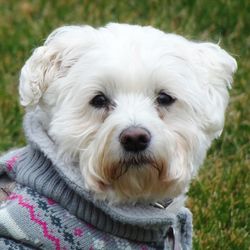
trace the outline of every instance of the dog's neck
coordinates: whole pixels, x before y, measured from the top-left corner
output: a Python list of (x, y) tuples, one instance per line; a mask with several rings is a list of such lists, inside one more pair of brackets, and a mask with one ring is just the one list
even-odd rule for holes
[(25, 149), (19, 164), (22, 164), (17, 181), (30, 187), (42, 194), (53, 199), (59, 203), (71, 213), (96, 227), (100, 230), (122, 237), (132, 240), (144, 242), (162, 242), (170, 228), (174, 226), (179, 228), (188, 225), (188, 230), (192, 231), (190, 226), (192, 225), (190, 212), (184, 206), (174, 213), (171, 209), (164, 209), (160, 203), (153, 206), (147, 204), (125, 205), (112, 205), (105, 201), (99, 201), (94, 199), (91, 193), (84, 188), (84, 181), (81, 176), (79, 169), (75, 166), (66, 165), (56, 157), (56, 146), (46, 133), (40, 121), (35, 113), (29, 112), (25, 118), (24, 127), (29, 146)]

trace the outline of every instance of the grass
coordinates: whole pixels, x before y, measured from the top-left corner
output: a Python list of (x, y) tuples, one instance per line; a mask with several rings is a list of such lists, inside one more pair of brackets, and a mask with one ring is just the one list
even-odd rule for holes
[(235, 56), (238, 62), (239, 69), (235, 77), (235, 83), (231, 92), (231, 101), (227, 113), (225, 129), (220, 139), (214, 143), (203, 166), (197, 179), (193, 181), (189, 194), (188, 206), (192, 209), (194, 220), (194, 249), (229, 249), (240, 250), (249, 249), (250, 243), (250, 200), (249, 196), (250, 170), (249, 152), (250, 122), (250, 88), (248, 84), (250, 77), (250, 17), (250, 2), (246, 0), (211, 0), (204, 1), (192, 0), (158, 1), (130, 0), (124, 1), (102, 0), (69, 1), (71, 0), (49, 1), (40, 0), (34, 1), (12, 1), (0, 0), (0, 131), (0, 151), (3, 152), (9, 148), (21, 146), (25, 144), (22, 128), (22, 119), (23, 111), (19, 106), (17, 89), (19, 71), (33, 49), (43, 42), (44, 38), (55, 28), (64, 24), (79, 24), (85, 23), (97, 26), (113, 21), (118, 22), (135, 23), (145, 25), (152, 25), (165, 31), (178, 33), (192, 39), (218, 42)]

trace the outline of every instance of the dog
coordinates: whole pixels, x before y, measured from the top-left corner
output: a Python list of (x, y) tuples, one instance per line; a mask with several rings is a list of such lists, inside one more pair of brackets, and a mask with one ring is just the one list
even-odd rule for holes
[[(138, 204), (152, 204), (164, 201), (166, 199), (183, 201), (191, 181), (196, 175), (213, 140), (219, 136), (223, 129), (225, 112), (229, 98), (228, 90), (231, 86), (237, 66), (235, 59), (216, 44), (208, 42), (194, 42), (175, 34), (168, 34), (153, 27), (112, 23), (98, 29), (88, 26), (65, 26), (57, 29), (50, 34), (43, 46), (36, 48), (21, 70), (19, 90), (21, 103), (26, 109), (27, 115), (35, 113), (36, 118), (55, 148), (54, 155), (55, 161), (60, 161), (67, 165), (62, 171), (66, 177), (75, 175), (83, 181), (79, 184), (98, 202), (106, 202), (111, 206), (119, 204), (132, 206)], [(176, 202), (173, 210), (178, 210), (184, 202)], [(45, 152), (49, 158), (50, 153)]]
[(68, 26), (57, 29), (48, 38), (43, 46), (36, 49), (21, 71), (20, 88), (21, 104), (27, 108), (37, 106), (44, 120), (44, 126), (58, 147), (58, 153), (64, 161), (78, 162), (87, 188), (94, 191), (98, 198), (116, 201), (160, 200), (165, 197), (175, 197), (186, 192), (191, 179), (196, 173), (204, 158), (212, 140), (220, 135), (223, 127), (225, 110), (228, 102), (228, 88), (232, 81), (232, 74), (236, 68), (236, 61), (217, 45), (209, 43), (195, 43), (173, 34), (166, 34), (153, 28), (118, 24), (111, 24), (104, 28), (96, 29), (86, 26)]

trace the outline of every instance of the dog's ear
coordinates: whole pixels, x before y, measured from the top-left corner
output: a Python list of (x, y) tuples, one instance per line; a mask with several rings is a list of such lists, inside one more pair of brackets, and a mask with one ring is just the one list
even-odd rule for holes
[(205, 112), (204, 127), (211, 136), (215, 137), (219, 136), (222, 131), (224, 123), (224, 116), (227, 105), (229, 99), (228, 88), (230, 88), (233, 81), (233, 75), (237, 68), (237, 64), (235, 59), (219, 46), (215, 44), (211, 43), (197, 43), (194, 55), (194, 60), (198, 68), (201, 75), (202, 83), (202, 87), (205, 92), (206, 98), (204, 98), (205, 102), (205, 107), (203, 107)]
[(92, 28), (88, 26), (64, 26), (53, 31), (46, 40), (43, 46), (36, 48), (30, 58), (26, 62), (21, 71), (20, 78), (19, 91), (22, 105), (26, 107), (31, 107), (37, 105), (43, 94), (52, 82), (66, 75), (69, 70), (77, 61), (82, 54), (82, 50), (79, 50), (79, 46), (83, 46), (86, 39), (86, 32), (90, 31)]

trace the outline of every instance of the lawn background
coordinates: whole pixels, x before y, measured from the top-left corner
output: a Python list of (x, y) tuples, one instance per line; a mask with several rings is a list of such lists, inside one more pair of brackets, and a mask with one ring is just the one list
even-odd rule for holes
[(249, 249), (250, 243), (249, 235), (250, 213), (249, 185), (250, 181), (249, 141), (250, 137), (250, 88), (248, 83), (250, 74), (250, 0), (244, 0), (210, 0), (204, 1), (200, 0), (150, 1), (138, 0), (70, 1), (63, 0), (57, 1), (26, 1), (0, 0), (0, 139), (0, 153), (12, 147), (18, 147), (25, 144), (22, 128), (22, 116), (24, 112), (18, 102), (18, 76), (22, 66), (35, 47), (39, 46), (53, 29), (64, 24), (90, 24), (96, 26), (104, 25), (109, 22), (123, 22), (154, 26), (168, 32), (174, 32), (195, 40), (205, 40), (217, 42), (237, 59), (239, 68), (235, 77), (235, 82), (231, 91), (231, 100), (227, 112), (225, 129), (220, 139), (214, 143), (202, 168), (197, 179), (193, 181), (189, 194), (188, 205), (193, 212), (194, 222), (194, 249), (237, 249), (242, 250)]

